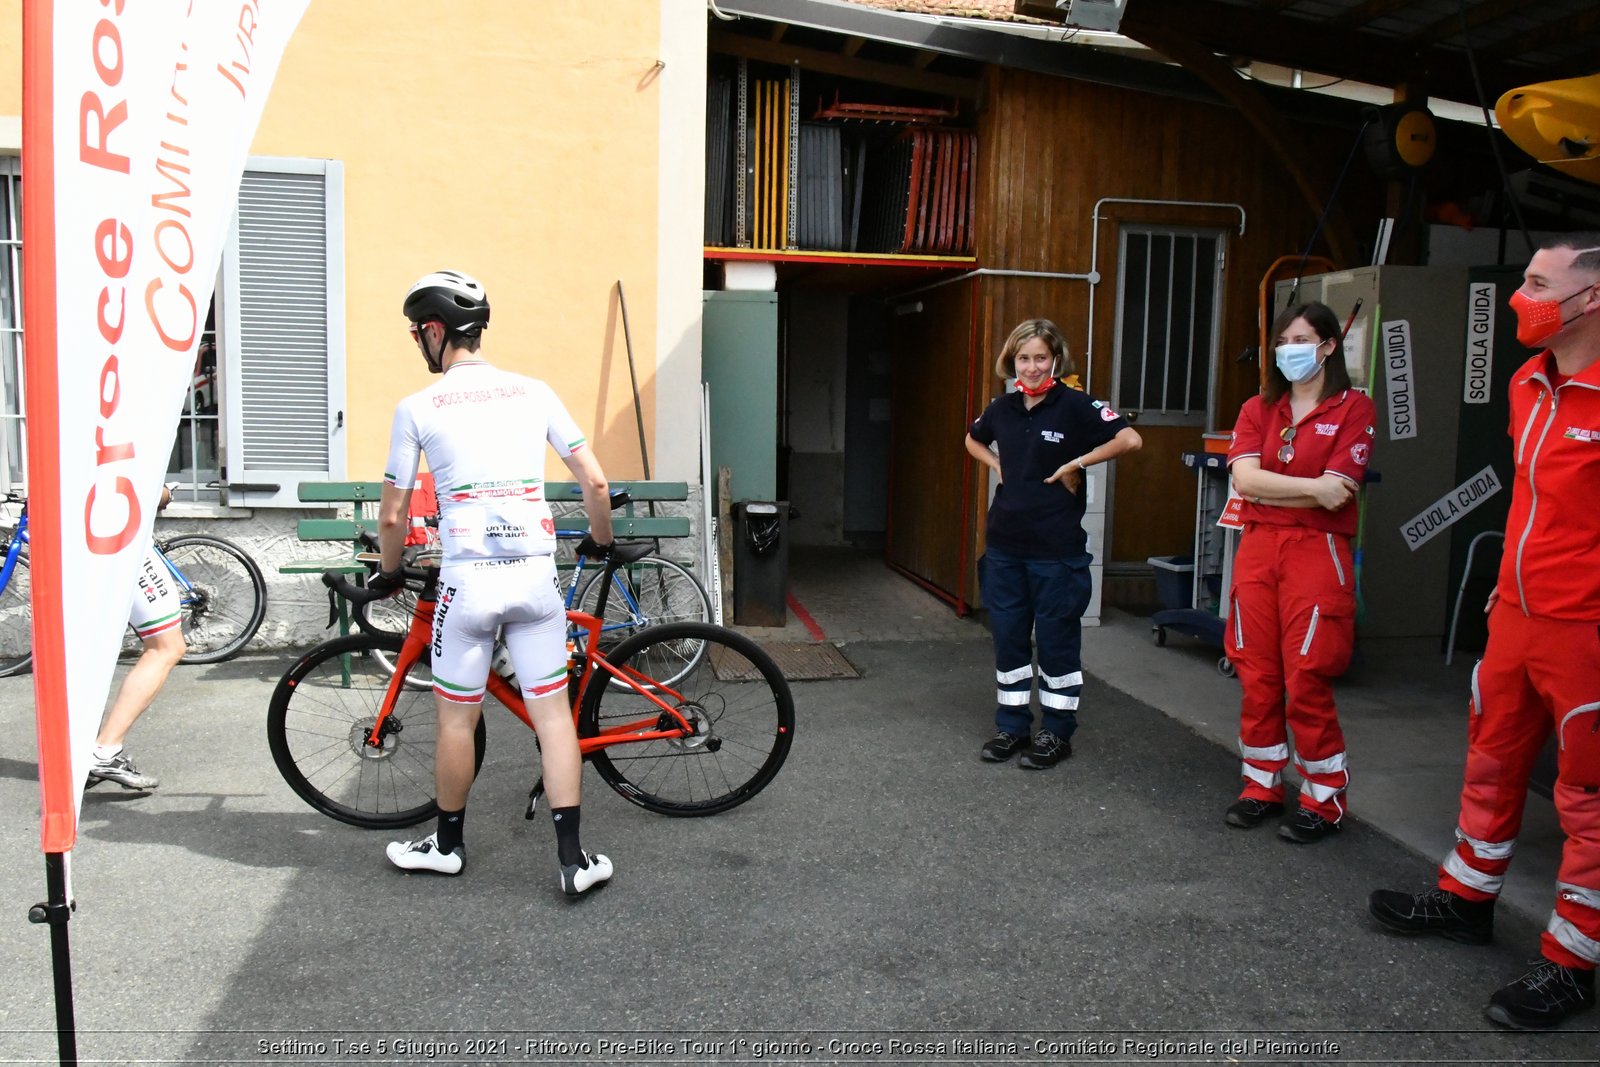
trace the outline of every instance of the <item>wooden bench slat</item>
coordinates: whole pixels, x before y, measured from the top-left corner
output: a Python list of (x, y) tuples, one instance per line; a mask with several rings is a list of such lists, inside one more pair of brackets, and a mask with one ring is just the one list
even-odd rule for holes
[[(689, 537), (691, 530), (691, 520), (686, 517), (633, 517), (615, 514), (612, 519), (614, 536), (626, 538), (668, 538)], [(297, 524), (297, 537), (303, 541), (338, 541), (355, 542), (361, 530), (376, 534), (378, 527), (377, 519), (300, 519)], [(582, 516), (570, 516), (556, 519), (557, 532), (563, 534), (582, 534), (588, 531), (588, 520)]]
[[(308, 503), (370, 503), (380, 500), (383, 483), (370, 481), (348, 481), (344, 482), (303, 482), (299, 488), (299, 500)], [(688, 499), (688, 486), (686, 482), (642, 481), (611, 482), (612, 489), (627, 489), (633, 501), (684, 501)], [(554, 502), (581, 502), (581, 488), (578, 483), (567, 481), (547, 481), (545, 485), (547, 499)]]
[(359, 574), (369, 571), (369, 564), (345, 556), (335, 558), (311, 560), (294, 560), (281, 564), (278, 569), (281, 574), (320, 574), (330, 570), (345, 574)]
[[(612, 490), (627, 489), (633, 502), (660, 501), (684, 501), (688, 499), (688, 487), (686, 482), (610, 482)], [(547, 500), (554, 502), (580, 502), (582, 498), (581, 486), (577, 483), (552, 481), (545, 484)]]
[(302, 502), (326, 502), (331, 503), (376, 502), (381, 498), (382, 482), (302, 482), (299, 487), (298, 496)]
[[(691, 531), (690, 524), (691, 520), (687, 517), (633, 517), (622, 515), (612, 515), (613, 536), (623, 538), (667, 538), (688, 537)], [(558, 533), (586, 533), (589, 527), (585, 516), (573, 516), (555, 519)]]
[(297, 522), (297, 538), (302, 541), (338, 541), (355, 542), (360, 531), (364, 530), (373, 534), (377, 534), (378, 524), (377, 519), (302, 519)]

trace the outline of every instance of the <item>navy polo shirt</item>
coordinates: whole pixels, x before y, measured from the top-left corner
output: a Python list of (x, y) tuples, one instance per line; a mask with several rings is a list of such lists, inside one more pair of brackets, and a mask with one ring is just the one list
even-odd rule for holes
[(998, 444), (1002, 483), (997, 488), (987, 518), (987, 544), (1000, 551), (1026, 558), (1072, 559), (1087, 554), (1087, 538), (1080, 522), (1085, 512), (1085, 482), (1081, 479), (1076, 493), (1058, 483), (1046, 484), (1044, 480), (1066, 463), (1111, 440), (1130, 424), (1107, 405), (1059, 382), (1030, 410), (1021, 391), (997, 397), (971, 425), (968, 432), (981, 445)]

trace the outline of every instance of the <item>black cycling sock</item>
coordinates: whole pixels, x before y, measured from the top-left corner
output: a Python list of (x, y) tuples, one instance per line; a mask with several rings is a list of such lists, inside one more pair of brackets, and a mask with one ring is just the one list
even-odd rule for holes
[(580, 819), (580, 806), (575, 805), (570, 807), (552, 808), (552, 816), (557, 836), (558, 858), (562, 866), (588, 866), (580, 845), (579, 831)]
[(463, 844), (465, 808), (455, 811), (440, 810), (436, 833), (439, 851), (446, 854), (452, 853)]

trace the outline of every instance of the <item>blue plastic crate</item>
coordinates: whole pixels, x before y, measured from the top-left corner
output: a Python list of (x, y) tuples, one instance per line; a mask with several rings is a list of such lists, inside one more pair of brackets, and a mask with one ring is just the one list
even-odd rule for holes
[(1153, 567), (1158, 599), (1165, 610), (1179, 610), (1193, 607), (1193, 576), (1195, 567), (1192, 555), (1148, 557), (1147, 562)]

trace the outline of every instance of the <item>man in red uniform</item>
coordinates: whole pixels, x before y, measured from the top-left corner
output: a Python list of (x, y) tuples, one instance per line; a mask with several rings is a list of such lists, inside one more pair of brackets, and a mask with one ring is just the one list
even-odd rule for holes
[(1516, 845), (1532, 764), (1553, 730), (1558, 740), (1558, 775), (1553, 797), (1565, 839), (1555, 907), (1541, 940), (1542, 959), (1528, 973), (1494, 993), (1484, 1012), (1494, 1022), (1517, 1029), (1547, 1029), (1595, 1003), (1594, 972), (1600, 961), (1600, 510), (1593, 501), (1600, 484), (1600, 233), (1578, 233), (1548, 240), (1533, 257), (1510, 304), (1517, 315), (1519, 342), (1542, 350), (1515, 372), (1509, 389), (1515, 476), (1502, 565), (1490, 606), (1488, 645), (1473, 674), (1467, 756), (1456, 847), (1443, 859), (1436, 888), (1415, 896), (1382, 889), (1371, 894), (1370, 913), (1384, 926), (1403, 933), (1433, 933), (1473, 945), (1490, 941), (1494, 905)]

